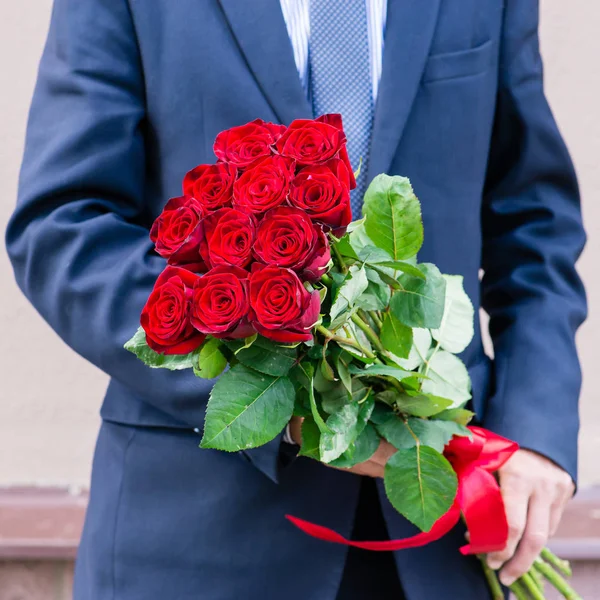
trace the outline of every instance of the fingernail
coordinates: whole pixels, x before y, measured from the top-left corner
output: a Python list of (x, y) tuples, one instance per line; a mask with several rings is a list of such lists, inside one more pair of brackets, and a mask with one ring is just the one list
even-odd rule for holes
[(500, 582), (505, 586), (508, 587), (514, 583), (516, 579), (516, 578), (510, 575), (503, 573), (501, 573), (499, 577)]
[(488, 559), (488, 565), (492, 570), (496, 570), (499, 569), (502, 564), (502, 562), (496, 559)]

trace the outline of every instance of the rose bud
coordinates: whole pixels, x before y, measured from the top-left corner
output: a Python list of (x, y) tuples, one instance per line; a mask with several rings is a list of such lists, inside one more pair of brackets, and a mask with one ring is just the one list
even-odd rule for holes
[(319, 319), (320, 300), (318, 291), (308, 292), (294, 271), (283, 268), (264, 266), (254, 262), (249, 282), (250, 292), (250, 322), (259, 334), (274, 341), (288, 344), (310, 341), (312, 337), (312, 329)]
[(356, 183), (349, 160), (346, 145), (346, 137), (343, 130), (341, 115), (336, 114), (324, 115), (315, 120), (300, 119), (293, 121), (276, 145), (276, 149), (281, 155), (292, 158), (301, 166), (322, 164), (333, 158), (340, 158), (347, 168), (349, 173), (349, 188), (354, 189)]
[(199, 279), (198, 275), (182, 268), (167, 266), (158, 278), (142, 312), (140, 323), (146, 334), (146, 341), (149, 347), (156, 352), (167, 355), (178, 354), (187, 354), (193, 351), (201, 345), (206, 336), (195, 330), (190, 321), (192, 291), (195, 283)]
[(258, 161), (246, 170), (237, 180), (234, 185), (233, 196), (233, 204), (235, 208), (247, 212), (260, 214), (281, 205), (287, 198), (291, 181), (294, 176), (294, 161), (276, 155), (264, 158)]
[(200, 253), (207, 265), (213, 267), (224, 265), (243, 267), (249, 263), (252, 257), (252, 249), (255, 241), (256, 227), (256, 220), (254, 216), (231, 208), (223, 208), (207, 215), (202, 221), (203, 238), (200, 245)]
[(330, 259), (330, 253), (328, 241), (321, 227), (313, 223), (308, 215), (303, 211), (290, 207), (279, 207), (268, 212), (259, 225), (254, 250), (255, 256), (266, 265), (290, 268), (299, 273), (302, 279), (316, 281), (326, 272)]
[(350, 199), (348, 170), (340, 159), (333, 159), (325, 164), (309, 166), (300, 170), (292, 182), (289, 197), (289, 204), (305, 212), (314, 220), (322, 223), (332, 228), (335, 235), (341, 236), (352, 219), (352, 213)]
[(150, 238), (154, 242), (156, 251), (159, 255), (167, 259), (169, 264), (183, 266), (194, 271), (205, 271), (205, 266), (199, 254), (199, 244), (202, 236), (202, 232), (199, 226), (203, 213), (202, 207), (194, 198), (187, 196), (169, 199), (162, 212), (155, 221), (150, 232)]
[(196, 280), (193, 291), (191, 321), (194, 327), (199, 331), (217, 338), (229, 338), (233, 339), (247, 337), (253, 334), (253, 328), (249, 325), (247, 318), (249, 307), (248, 292), (248, 272), (238, 267), (220, 266), (215, 268)]
[(233, 189), (233, 184), (237, 174), (237, 169), (231, 165), (223, 163), (209, 165), (199, 165), (185, 175), (183, 183), (183, 191), (185, 195), (195, 198), (202, 207), (207, 211), (215, 210), (231, 204)]
[(240, 168), (246, 167), (259, 158), (270, 155), (273, 146), (285, 130), (285, 126), (266, 122), (260, 119), (256, 119), (252, 122), (223, 131), (217, 135), (213, 148), (215, 154), (220, 161), (228, 163)]

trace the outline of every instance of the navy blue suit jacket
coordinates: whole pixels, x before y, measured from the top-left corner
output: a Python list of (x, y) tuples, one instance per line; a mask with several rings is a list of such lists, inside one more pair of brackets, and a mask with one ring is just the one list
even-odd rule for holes
[[(197, 436), (187, 432), (200, 425), (211, 384), (187, 373), (150, 370), (122, 347), (138, 326), (140, 311), (164, 262), (153, 251), (147, 230), (169, 197), (179, 195), (183, 174), (198, 163), (213, 162), (212, 143), (218, 131), (258, 118), (286, 123), (312, 114), (299, 80), (278, 0), (56, 0), (31, 111), (17, 207), (7, 230), (7, 244), (19, 285), (40, 313), (70, 346), (112, 377), (101, 412), (106, 424), (97, 451), (87, 536), (102, 536), (114, 515), (115, 539), (94, 544), (113, 549), (112, 576), (101, 579), (110, 587), (130, 590), (123, 598), (187, 597), (184, 586), (173, 596), (150, 595), (161, 586), (151, 570), (142, 577), (126, 579), (134, 547), (162, 547), (166, 563), (193, 555), (194, 573), (209, 598), (242, 598), (251, 589), (265, 597), (333, 598), (343, 562), (343, 549), (304, 538), (281, 520), (286, 511), (350, 532), (358, 479), (301, 459), (282, 469), (279, 437), (265, 447), (236, 455), (196, 450)], [(473, 381), (474, 409), (483, 425), (553, 459), (575, 478), (580, 372), (573, 335), (586, 314), (584, 293), (574, 265), (585, 242), (574, 170), (544, 95), (538, 40), (537, 0), (389, 0), (383, 69), (375, 117), (368, 178), (382, 172), (409, 176), (422, 203), (426, 236), (420, 259), (437, 263), (443, 272), (463, 275), (471, 300), (489, 313), (495, 356), (493, 363), (484, 355), (479, 327), (464, 357)], [(460, 540), (451, 537), (426, 549), (397, 553), (404, 584), (411, 599), (437, 597), (436, 579), (424, 575), (424, 562), (455, 553)], [(465, 560), (445, 557), (438, 568), (458, 593), (467, 582)], [(170, 532), (168, 544), (133, 517), (142, 506)], [(410, 526), (384, 505), (391, 535), (408, 535)], [(193, 445), (167, 445), (176, 430)], [(302, 560), (313, 579), (292, 567)], [(134, 437), (132, 426), (154, 426)], [(127, 550), (127, 536), (143, 541)], [(122, 503), (108, 507), (112, 495)], [(156, 502), (145, 507), (149, 494)], [(191, 451), (185, 463), (183, 447)]]

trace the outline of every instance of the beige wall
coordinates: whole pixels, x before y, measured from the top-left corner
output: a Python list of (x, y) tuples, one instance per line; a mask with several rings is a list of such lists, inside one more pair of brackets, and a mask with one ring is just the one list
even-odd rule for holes
[[(58, 484), (85, 485), (88, 481), (94, 441), (99, 422), (98, 412), (106, 381), (106, 377), (66, 347), (21, 296), (13, 281), (11, 270), (4, 252), (0, 253), (0, 484)], [(600, 154), (600, 121), (597, 108), (600, 91), (600, 40), (597, 34), (600, 23), (600, 5), (588, 0), (574, 0), (567, 5), (563, 0), (542, 0), (542, 43), (546, 66), (548, 95), (575, 160), (583, 190), (585, 218), (590, 240), (580, 267), (587, 284), (592, 309), (590, 318), (579, 337), (585, 376), (582, 404), (581, 475), (582, 484), (600, 483), (600, 471), (597, 458), (600, 454), (600, 368), (595, 364), (596, 340), (600, 338), (600, 317), (595, 309), (600, 303), (600, 208), (598, 194), (600, 187), (600, 170), (597, 165)], [(22, 151), (26, 114), (34, 83), (37, 63), (45, 36), (51, 0), (3, 0), (0, 10), (0, 182), (0, 230), (4, 229), (15, 199), (17, 174)]]

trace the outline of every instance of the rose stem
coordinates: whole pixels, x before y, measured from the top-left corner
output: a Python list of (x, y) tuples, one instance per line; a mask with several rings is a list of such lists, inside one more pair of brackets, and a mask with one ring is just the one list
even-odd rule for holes
[(385, 354), (386, 350), (382, 344), (379, 338), (372, 328), (356, 314), (351, 316), (351, 320), (363, 331), (369, 340), (375, 347), (380, 353)]
[(486, 559), (484, 555), (479, 555), (478, 557), (481, 562), (485, 576), (487, 580), (492, 596), (493, 600), (504, 600), (504, 594), (501, 587), (496, 574), (488, 565)]
[(530, 600), (530, 597), (526, 590), (525, 591), (522, 585), (518, 580), (517, 582), (513, 583), (510, 587), (511, 592), (513, 593), (517, 600)]
[(337, 248), (335, 243), (331, 244), (332, 249), (339, 266), (342, 273), (345, 274), (348, 272), (348, 268), (342, 256)]
[(541, 553), (541, 558), (548, 562), (557, 570), (566, 577), (572, 577), (572, 570), (569, 562), (565, 560), (561, 559), (551, 552), (548, 548), (544, 548)]
[(333, 280), (331, 278), (328, 274), (323, 274), (321, 277), (320, 281), (327, 287), (329, 287), (333, 284)]
[(366, 311), (362, 309), (358, 309), (357, 313), (362, 320), (369, 325), (369, 318), (373, 323), (377, 331), (374, 330), (376, 334), (379, 334), (381, 327), (382, 323), (381, 322), (374, 313), (374, 311)]
[(538, 570), (567, 600), (582, 600), (581, 596), (564, 580), (562, 576), (558, 573), (547, 563), (538, 557), (534, 563), (534, 568)]
[(544, 595), (540, 590), (537, 584), (529, 573), (525, 573), (519, 580), (522, 584), (527, 590), (530, 596), (535, 600), (545, 600)]
[(340, 336), (334, 335), (331, 331), (320, 325), (316, 327), (317, 331), (323, 335), (326, 339), (336, 341), (338, 344), (350, 346), (358, 350), (362, 353), (369, 358), (374, 359), (376, 358), (376, 355), (370, 351), (364, 348), (357, 342), (349, 338), (344, 338)]
[(383, 324), (377, 313), (377, 311), (372, 310), (368, 312), (368, 313), (371, 318), (379, 330), (381, 330), (382, 324)]
[(542, 575), (534, 568), (531, 568), (529, 572), (529, 573), (539, 589), (543, 594), (544, 592), (544, 579)]

